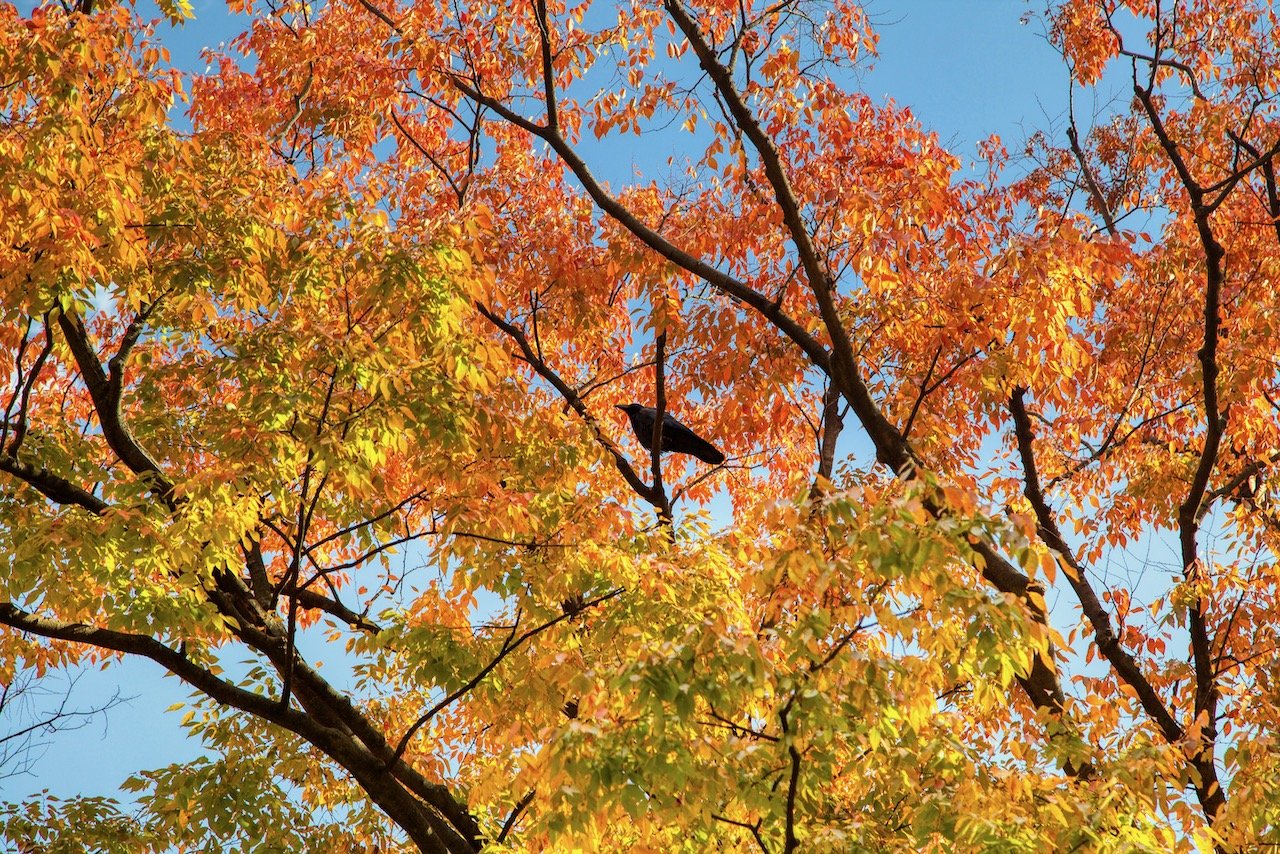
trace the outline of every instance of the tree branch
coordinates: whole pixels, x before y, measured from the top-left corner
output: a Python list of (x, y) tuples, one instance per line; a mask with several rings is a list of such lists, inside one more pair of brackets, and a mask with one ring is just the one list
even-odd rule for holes
[(540, 359), (530, 344), (526, 335), (516, 326), (506, 321), (480, 303), (476, 303), (477, 310), (492, 323), (516, 342), (526, 362), (558, 391), (567, 404), (591, 427), (597, 442), (612, 456), (616, 468), (636, 494), (657, 508), (661, 509), (661, 499), (638, 475), (627, 458), (613, 441), (605, 435), (599, 423), (572, 388), (544, 361)]
[[(1204, 443), (1189, 490), (1177, 510), (1183, 576), (1192, 584), (1204, 570), (1198, 558), (1198, 537), (1202, 506), (1217, 459), (1229, 412), (1219, 406), (1217, 382), (1218, 372), (1217, 353), (1221, 327), (1220, 300), (1225, 276), (1223, 265), (1225, 250), (1215, 237), (1209, 219), (1213, 209), (1205, 204), (1205, 188), (1195, 180), (1166, 128), (1155, 105), (1150, 89), (1134, 84), (1135, 93), (1160, 144), (1165, 151), (1187, 195), (1205, 258), (1205, 287), (1202, 314), (1202, 344), (1197, 354), (1201, 370), (1202, 407), (1205, 419)], [(1195, 670), (1194, 718), (1199, 732), (1199, 750), (1193, 762), (1199, 773), (1195, 791), (1209, 821), (1213, 823), (1226, 804), (1225, 796), (1218, 781), (1214, 756), (1217, 733), (1217, 708), (1219, 695), (1206, 614), (1210, 602), (1204, 597), (1197, 597), (1188, 608), (1188, 624)]]
[(1169, 744), (1177, 744), (1185, 734), (1139, 667), (1137, 662), (1122, 646), (1112, 627), (1110, 617), (1087, 579), (1085, 572), (1063, 537), (1041, 488), (1033, 447), (1034, 436), (1025, 403), (1026, 388), (1018, 387), (1012, 393), (1009, 405), (1015, 423), (1015, 435), (1024, 474), (1022, 491), (1034, 510), (1040, 539), (1060, 556), (1068, 568), (1064, 573), (1094, 631), (1094, 644), (1111, 666), (1119, 678), (1135, 692), (1144, 710), (1159, 727)]
[(91, 493), (60, 476), (9, 456), (0, 455), (0, 470), (18, 479), (58, 504), (79, 506), (95, 515), (103, 515), (110, 505)]
[(579, 608), (564, 613), (547, 622), (516, 635), (519, 624), (518, 618), (495, 656), (468, 681), (436, 703), (409, 727), (398, 743), (387, 764), (391, 765), (400, 760), (414, 735), (442, 710), (478, 686), (504, 659), (527, 641), (547, 630), (577, 615), (584, 609), (598, 605), (623, 593), (624, 588), (617, 588), (607, 593), (587, 601)]
[(104, 372), (81, 320), (74, 310), (59, 311), (58, 322), (79, 369), (89, 393), (107, 444), (117, 456), (133, 473), (149, 483), (150, 487), (171, 509), (174, 505), (173, 486), (153, 457), (135, 440), (124, 421), (121, 409), (121, 400), (123, 389), (123, 360), (118, 358), (121, 352), (126, 355), (136, 337), (139, 330), (132, 324), (116, 357), (110, 361), (110, 376)]

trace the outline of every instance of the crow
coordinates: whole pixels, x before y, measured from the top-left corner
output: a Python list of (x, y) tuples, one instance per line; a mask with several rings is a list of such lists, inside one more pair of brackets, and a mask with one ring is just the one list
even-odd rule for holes
[[(725, 456), (708, 442), (681, 423), (669, 413), (664, 413), (662, 436), (662, 450), (691, 455), (704, 462), (717, 465), (724, 462)], [(651, 448), (656, 410), (652, 407), (645, 407), (638, 403), (615, 406), (627, 413), (636, 436), (642, 446), (647, 450)]]

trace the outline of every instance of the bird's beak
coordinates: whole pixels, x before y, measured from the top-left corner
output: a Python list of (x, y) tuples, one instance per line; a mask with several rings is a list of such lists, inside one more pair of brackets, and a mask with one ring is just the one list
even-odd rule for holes
[(615, 405), (615, 408), (625, 411), (627, 410), (627, 406), (625, 405)]

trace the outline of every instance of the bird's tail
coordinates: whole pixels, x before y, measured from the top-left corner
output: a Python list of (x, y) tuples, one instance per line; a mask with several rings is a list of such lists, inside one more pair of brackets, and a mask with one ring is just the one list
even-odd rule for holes
[(700, 460), (709, 464), (718, 465), (725, 461), (725, 456), (715, 447), (699, 436), (693, 435), (689, 441), (688, 453)]

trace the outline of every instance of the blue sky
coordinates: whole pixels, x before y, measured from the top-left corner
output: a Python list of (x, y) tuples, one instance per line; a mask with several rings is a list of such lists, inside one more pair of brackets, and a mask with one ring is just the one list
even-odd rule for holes
[[(952, 150), (966, 160), (974, 157), (976, 142), (995, 132), (1016, 155), (1024, 138), (1038, 128), (1057, 126), (1065, 111), (1068, 77), (1056, 52), (1045, 42), (1041, 21), (1020, 22), (1027, 13), (1040, 11), (1041, 0), (871, 0), (867, 8), (881, 35), (879, 60), (862, 77), (862, 88), (875, 99), (891, 98), (906, 106)], [(32, 774), (0, 781), (0, 797), (14, 801), (46, 789), (58, 796), (118, 794), (118, 785), (132, 773), (186, 759), (198, 754), (200, 745), (186, 738), (179, 724), (182, 713), (163, 710), (189, 696), (189, 689), (148, 662), (132, 662), (84, 674), (72, 698), (75, 705), (91, 706), (115, 693), (134, 698), (82, 729), (54, 736)], [(163, 36), (176, 62), (200, 71), (199, 49), (227, 41), (237, 30), (236, 22), (213, 0), (195, 0), (196, 20)], [(20, 0), (19, 8), (29, 9), (29, 0)]]
[(867, 6), (872, 20), (878, 24), (880, 56), (864, 81), (865, 91), (873, 97), (889, 97), (906, 106), (952, 150), (962, 156), (974, 154), (976, 141), (998, 132), (1012, 152), (1032, 132), (1060, 119), (1065, 114), (1068, 75), (1057, 52), (1045, 41), (1043, 24), (1035, 17), (1022, 24), (1025, 14), (1038, 12), (1043, 3), (1024, 0), (875, 0)]

